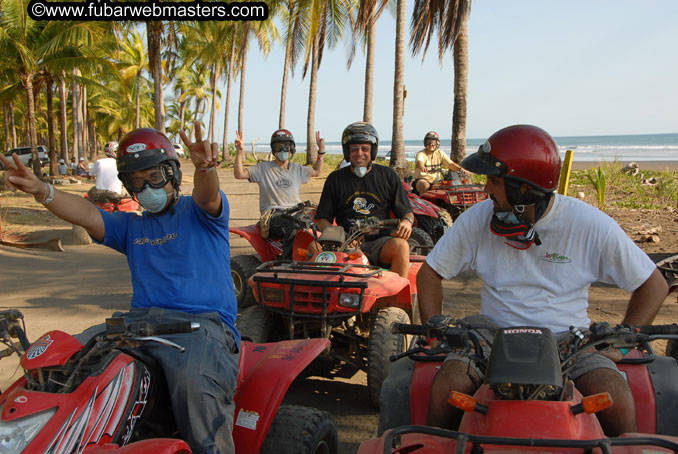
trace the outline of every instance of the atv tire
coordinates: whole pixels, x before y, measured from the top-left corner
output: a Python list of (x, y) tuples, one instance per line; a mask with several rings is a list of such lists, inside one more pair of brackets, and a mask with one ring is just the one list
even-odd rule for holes
[(242, 339), (257, 343), (267, 343), (270, 339), (274, 321), (273, 315), (268, 311), (260, 306), (251, 306), (242, 311), (236, 320), (236, 326), (241, 335)]
[(437, 218), (421, 215), (416, 215), (417, 227), (425, 231), (431, 238), (434, 245), (439, 240), (448, 228), (452, 226), (453, 222), (451, 215), (445, 210), (441, 208), (437, 213), (439, 217)]
[(665, 356), (674, 358), (678, 363), (678, 342), (674, 339), (667, 341), (666, 351), (665, 352)]
[(238, 309), (243, 309), (256, 304), (256, 300), (252, 291), (248, 284), (248, 279), (255, 274), (257, 267), (262, 263), (256, 255), (239, 255), (231, 258), (231, 276), (233, 281), (238, 307)]
[(338, 436), (336, 427), (329, 413), (311, 408), (299, 406), (283, 405), (279, 409), (269, 430), (261, 450), (261, 454), (275, 454), (279, 453), (294, 454), (336, 454), (338, 450)]
[[(434, 246), (434, 242), (431, 238), (431, 236), (422, 229), (418, 227), (413, 227), (411, 234), (408, 241), (410, 248), (415, 254), (426, 255), (430, 252), (430, 248)], [(423, 248), (419, 248), (419, 246), (423, 246)]]
[(387, 307), (380, 309), (373, 320), (368, 339), (368, 350), (367, 379), (370, 396), (374, 407), (379, 409), (380, 396), (383, 382), (389, 374), (392, 366), (390, 359), (392, 355), (403, 352), (407, 347), (406, 335), (400, 334), (393, 334), (391, 330), (393, 323), (410, 323), (409, 317), (403, 309), (392, 307)]

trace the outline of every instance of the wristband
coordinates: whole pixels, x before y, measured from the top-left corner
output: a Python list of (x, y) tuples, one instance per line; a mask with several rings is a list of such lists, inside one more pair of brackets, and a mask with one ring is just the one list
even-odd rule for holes
[(47, 194), (45, 198), (41, 201), (38, 202), (44, 205), (46, 205), (53, 201), (54, 195), (54, 189), (53, 185), (48, 183), (44, 183)]
[(198, 170), (203, 173), (208, 173), (215, 170), (218, 164), (219, 163), (215, 163), (214, 165), (204, 168), (199, 168)]
[(401, 219), (401, 221), (404, 220), (409, 221), (411, 224), (412, 225), (414, 224), (414, 220), (407, 217), (405, 217)]
[(321, 152), (317, 152), (318, 155), (321, 156), (325, 154), (326, 154), (326, 152), (322, 152), (321, 154)]

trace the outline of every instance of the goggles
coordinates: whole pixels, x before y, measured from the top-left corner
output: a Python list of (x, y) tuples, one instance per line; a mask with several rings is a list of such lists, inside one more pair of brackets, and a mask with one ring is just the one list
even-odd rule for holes
[(429, 139), (424, 141), (425, 146), (434, 145), (438, 146), (441, 143), (437, 140), (433, 139)]
[(293, 152), (295, 148), (294, 144), (292, 142), (286, 141), (284, 142), (278, 142), (274, 143), (271, 145), (271, 149), (273, 153), (277, 153), (282, 151)]
[(133, 174), (127, 173), (118, 175), (125, 187), (132, 191), (130, 192), (138, 193), (142, 191), (146, 185), (154, 189), (163, 188), (166, 184), (172, 180), (173, 174), (169, 166), (160, 166), (149, 168), (150, 172), (144, 176), (140, 175), (138, 171)]

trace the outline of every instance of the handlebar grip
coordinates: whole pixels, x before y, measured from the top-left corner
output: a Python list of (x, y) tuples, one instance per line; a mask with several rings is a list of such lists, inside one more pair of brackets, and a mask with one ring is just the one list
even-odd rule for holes
[(647, 325), (631, 326), (631, 329), (636, 330), (642, 334), (651, 335), (678, 335), (678, 324), (667, 324), (665, 325)]
[(395, 218), (391, 218), (393, 219), (388, 219), (380, 221), (380, 224), (383, 226), (396, 226), (400, 223), (401, 219)]
[(392, 328), (392, 334), (410, 334), (415, 335), (428, 336), (429, 327), (422, 325), (418, 325), (399, 323), (393, 323)]
[(147, 325), (143, 334), (149, 336), (153, 336), (169, 334), (188, 333), (196, 331), (200, 328), (200, 324), (196, 322), (177, 322), (173, 323), (153, 324)]

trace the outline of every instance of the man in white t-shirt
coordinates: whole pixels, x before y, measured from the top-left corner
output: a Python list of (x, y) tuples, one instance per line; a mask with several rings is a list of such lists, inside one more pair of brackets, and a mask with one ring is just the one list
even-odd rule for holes
[[(449, 279), (464, 271), (474, 271), (482, 279), (481, 314), (466, 318), (469, 323), (491, 337), (500, 326), (537, 326), (551, 329), (556, 334), (567, 331), (570, 326), (587, 328), (591, 324), (587, 314), (589, 285), (598, 281), (616, 285), (632, 294), (622, 323), (640, 325), (652, 323), (667, 294), (666, 282), (648, 256), (634, 244), (613, 219), (584, 202), (554, 193), (558, 185), (560, 170), (560, 159), (556, 143), (548, 133), (534, 126), (518, 125), (505, 128), (492, 135), (475, 153), (464, 160), (461, 165), (468, 171), (487, 175), (486, 191), (491, 198), (464, 212), (436, 245), (418, 274), (417, 283), (422, 322), (435, 323), (442, 311), (442, 278)], [(621, 351), (613, 350), (582, 355), (571, 375), (584, 396), (609, 391), (614, 401), (612, 408), (596, 413), (606, 433), (611, 436), (636, 431), (634, 400), (629, 387), (614, 365), (621, 357)], [(434, 379), (428, 417), (428, 424), (443, 427), (456, 427), (461, 419), (461, 412), (446, 402), (452, 390), (472, 394), (475, 389), (464, 358), (451, 353)], [(473, 370), (474, 378), (482, 380), (481, 371)]]
[(105, 157), (96, 161), (88, 174), (95, 178), (95, 186), (87, 193), (91, 201), (95, 202), (99, 201), (103, 202), (118, 199), (122, 196), (122, 183), (118, 177), (118, 172), (116, 164), (116, 155), (118, 147), (118, 142), (107, 142), (104, 148)]
[(304, 166), (290, 161), (297, 150), (292, 133), (285, 129), (279, 129), (272, 134), (270, 143), (272, 154), (276, 158), (272, 161), (262, 162), (248, 168), (243, 167), (244, 145), (242, 131), (237, 131), (235, 140), (236, 156), (234, 170), (235, 179), (246, 179), (259, 185), (259, 202), (261, 214), (269, 213), (268, 232), (272, 237), (284, 239), (283, 259), (292, 259), (292, 243), (298, 227), (289, 220), (280, 215), (282, 210), (301, 203), (299, 192), (301, 185), (307, 183), (311, 177), (316, 177), (322, 174), (325, 151), (324, 139), (316, 131), (316, 141), (318, 148), (318, 158), (312, 167)]

